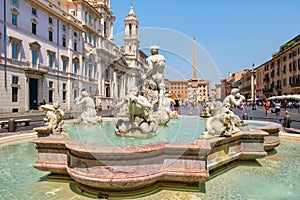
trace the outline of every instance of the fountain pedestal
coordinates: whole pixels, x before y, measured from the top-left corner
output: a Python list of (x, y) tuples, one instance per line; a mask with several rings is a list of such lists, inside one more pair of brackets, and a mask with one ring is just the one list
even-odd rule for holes
[(232, 161), (242, 159), (253, 160), (266, 156), (264, 140), (268, 133), (261, 130), (250, 130), (238, 132), (230, 137), (215, 137), (205, 138), (201, 137), (190, 143), (183, 144), (171, 143), (162, 143), (139, 146), (117, 147), (108, 147), (86, 146), (85, 143), (76, 141), (72, 139), (63, 139), (52, 137), (45, 137), (34, 140), (38, 153), (38, 159), (34, 165), (35, 168), (45, 171), (49, 171), (53, 174), (63, 174), (69, 176), (78, 183), (78, 185), (82, 190), (97, 196), (102, 195), (116, 196), (137, 195), (160, 187), (193, 189), (199, 191), (199, 182), (205, 182), (209, 177), (209, 171), (213, 169), (218, 168)]

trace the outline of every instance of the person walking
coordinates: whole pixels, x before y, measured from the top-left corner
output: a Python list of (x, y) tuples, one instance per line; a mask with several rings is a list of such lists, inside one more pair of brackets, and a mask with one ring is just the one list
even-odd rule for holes
[(265, 111), (266, 117), (268, 114), (268, 112), (270, 108), (270, 104), (268, 100), (266, 100), (265, 105)]

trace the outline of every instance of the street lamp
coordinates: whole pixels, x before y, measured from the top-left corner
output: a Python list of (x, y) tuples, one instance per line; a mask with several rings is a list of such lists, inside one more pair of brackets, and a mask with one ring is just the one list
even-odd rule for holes
[(255, 95), (254, 80), (254, 62), (252, 66), (251, 77), (251, 92), (252, 102), (253, 100), (252, 105), (252, 110), (256, 110), (256, 104)]

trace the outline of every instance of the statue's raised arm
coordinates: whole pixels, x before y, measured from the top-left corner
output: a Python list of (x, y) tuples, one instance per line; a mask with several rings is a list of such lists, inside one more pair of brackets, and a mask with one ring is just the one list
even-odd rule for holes
[(245, 97), (242, 95), (240, 93), (238, 88), (234, 88), (231, 90), (231, 94), (226, 97), (223, 102), (223, 104), (229, 104), (231, 106), (237, 106), (241, 104), (241, 103), (245, 101)]

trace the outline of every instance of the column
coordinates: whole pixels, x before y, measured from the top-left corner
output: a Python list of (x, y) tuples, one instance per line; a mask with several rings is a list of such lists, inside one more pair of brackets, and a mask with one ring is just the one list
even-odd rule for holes
[(113, 38), (113, 22), (111, 22), (110, 31), (110, 38), (109, 38), (112, 42)]

